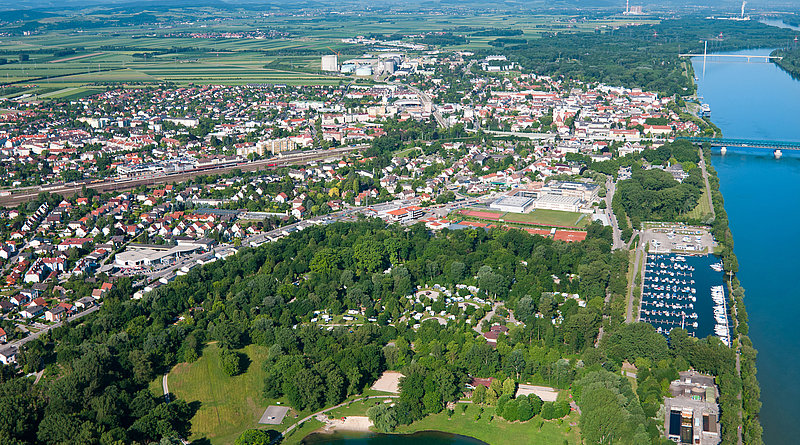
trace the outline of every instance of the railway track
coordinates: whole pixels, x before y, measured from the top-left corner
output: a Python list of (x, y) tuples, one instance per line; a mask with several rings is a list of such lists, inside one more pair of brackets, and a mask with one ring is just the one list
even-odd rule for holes
[(352, 152), (365, 149), (369, 145), (359, 145), (328, 150), (318, 150), (311, 152), (305, 152), (238, 164), (232, 164), (200, 170), (191, 170), (158, 176), (135, 178), (124, 180), (110, 180), (92, 183), (87, 181), (81, 183), (67, 184), (57, 187), (27, 187), (22, 189), (12, 190), (10, 195), (0, 196), (0, 206), (11, 208), (34, 199), (42, 192), (47, 192), (61, 195), (66, 197), (75, 195), (85, 186), (101, 193), (133, 189), (141, 185), (151, 185), (175, 183), (182, 182), (194, 177), (206, 175), (227, 173), (237, 169), (245, 172), (302, 164), (310, 162), (339, 157)]

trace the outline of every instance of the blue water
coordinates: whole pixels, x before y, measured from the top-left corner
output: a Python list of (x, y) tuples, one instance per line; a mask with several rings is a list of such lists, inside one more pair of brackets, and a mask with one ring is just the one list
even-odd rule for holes
[[(715, 304), (712, 298), (711, 287), (724, 285), (723, 273), (715, 271), (710, 267), (712, 263), (717, 263), (721, 260), (713, 255), (694, 256), (671, 254), (649, 254), (647, 258), (640, 315), (640, 319), (651, 324), (666, 336), (673, 328), (682, 327), (692, 336), (699, 338), (715, 335), (714, 328), (716, 324), (714, 313)], [(676, 240), (681, 241), (682, 235), (676, 235)], [(725, 341), (729, 343), (729, 337), (725, 335)], [(726, 313), (725, 306), (721, 312)]]
[(302, 444), (305, 445), (408, 445), (415, 444), (438, 445), (487, 445), (486, 443), (476, 439), (464, 436), (434, 431), (425, 431), (406, 435), (390, 434), (364, 433), (345, 433), (323, 434), (319, 433), (313, 434), (303, 439)]
[[(764, 428), (764, 441), (768, 444), (796, 443), (800, 434), (800, 423), (796, 419), (800, 406), (800, 292), (793, 282), (798, 274), (800, 239), (797, 224), (800, 219), (800, 159), (786, 149), (781, 160), (774, 160), (769, 151), (753, 149), (729, 150), (725, 156), (712, 156), (712, 163), (717, 171), (735, 242), (735, 252), (739, 261), (738, 278), (746, 289), (746, 305), (749, 316), (750, 336), (759, 353), (757, 363), (762, 400), (761, 421)], [(707, 62), (705, 76), (701, 75), (702, 59), (693, 62), (699, 81), (699, 93), (712, 108), (712, 119), (726, 137), (799, 141), (800, 137), (800, 83), (772, 64)], [(757, 50), (749, 53), (766, 55), (769, 50)]]

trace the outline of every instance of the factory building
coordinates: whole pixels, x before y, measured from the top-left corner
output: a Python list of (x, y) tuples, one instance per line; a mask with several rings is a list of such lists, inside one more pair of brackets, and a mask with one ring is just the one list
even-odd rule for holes
[(321, 59), (321, 67), (322, 71), (331, 72), (338, 72), (339, 70), (338, 59), (338, 55), (324, 55)]

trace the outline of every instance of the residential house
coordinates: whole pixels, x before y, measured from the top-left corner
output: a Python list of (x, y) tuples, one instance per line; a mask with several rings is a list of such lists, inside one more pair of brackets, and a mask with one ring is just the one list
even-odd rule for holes
[(58, 322), (62, 320), (67, 314), (67, 312), (65, 308), (61, 306), (57, 306), (51, 309), (50, 309), (45, 312), (45, 320), (52, 322)]
[(16, 357), (18, 349), (14, 346), (8, 346), (0, 349), (0, 363), (3, 363), (5, 365), (16, 363)]
[(30, 319), (34, 318), (40, 315), (44, 312), (44, 307), (34, 305), (36, 306), (29, 306), (21, 310), (20, 314), (23, 318)]
[(88, 297), (83, 297), (79, 299), (75, 302), (75, 306), (78, 308), (86, 309), (91, 307), (95, 305), (95, 299), (87, 296)]

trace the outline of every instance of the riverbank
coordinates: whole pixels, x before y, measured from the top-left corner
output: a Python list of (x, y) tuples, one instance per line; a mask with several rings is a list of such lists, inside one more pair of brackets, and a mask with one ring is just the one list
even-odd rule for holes
[(774, 60), (774, 63), (793, 78), (793, 79), (800, 80), (800, 48), (796, 48), (791, 50), (783, 49), (777, 49), (771, 52), (770, 55), (776, 57), (783, 57), (778, 60)]
[(579, 416), (578, 412), (571, 412), (569, 416), (562, 419), (545, 421), (538, 416), (526, 422), (509, 422), (496, 415), (494, 407), (466, 404), (466, 408), (462, 413), (462, 407), (456, 407), (454, 414), (450, 416), (446, 411), (438, 414), (433, 414), (411, 424), (397, 428), (396, 433), (407, 434), (421, 431), (432, 430), (448, 432), (469, 436), (494, 445), (517, 445), (529, 443), (558, 444), (579, 444), (581, 439), (578, 424)]
[[(747, 312), (744, 301), (744, 290), (736, 276), (738, 269), (738, 260), (734, 252), (734, 244), (718, 176), (713, 165), (706, 165), (712, 192), (712, 200), (716, 215), (713, 225), (714, 236), (719, 244), (720, 254), (723, 260), (724, 270), (728, 278), (728, 294), (730, 302), (728, 316), (735, 322), (730, 336), (735, 338), (731, 347), (736, 349), (736, 360), (735, 367), (738, 381), (723, 381), (719, 379), (722, 430), (723, 443), (733, 443), (734, 437), (738, 443), (754, 444), (762, 444), (763, 431), (759, 417), (761, 404), (760, 399), (760, 389), (757, 377), (756, 358), (757, 352), (748, 336)], [(711, 149), (705, 146), (704, 153), (706, 159), (711, 159)]]
[[(742, 362), (742, 377), (747, 386), (743, 392), (744, 403), (757, 417), (763, 426), (764, 443), (793, 443), (800, 434), (800, 425), (786, 414), (800, 411), (800, 369), (797, 358), (800, 354), (796, 314), (800, 309), (800, 291), (789, 278), (796, 274), (797, 252), (800, 248), (800, 234), (796, 230), (773, 230), (800, 217), (800, 198), (795, 191), (800, 173), (800, 161), (786, 150), (782, 159), (775, 160), (770, 151), (753, 149), (729, 150), (725, 156), (715, 155), (710, 158), (720, 180), (719, 190), (725, 197), (725, 208), (730, 216), (729, 226), (736, 240), (735, 248), (737, 272), (732, 284), (737, 302), (746, 300), (746, 310), (739, 315), (743, 332), (758, 347), (757, 370), (758, 382), (755, 386), (755, 351), (748, 348), (745, 352), (752, 355)], [(730, 138), (793, 141), (800, 141), (800, 134), (797, 130), (797, 117), (800, 113), (800, 83), (773, 63), (722, 63), (708, 63), (706, 75), (699, 82), (699, 92), (711, 106), (714, 120)], [(771, 50), (751, 50), (748, 54), (769, 54)], [(742, 286), (747, 286), (746, 299), (743, 290), (737, 291)], [(694, 59), (697, 67), (703, 62), (699, 59)], [(751, 430), (759, 430), (754, 424)]]

